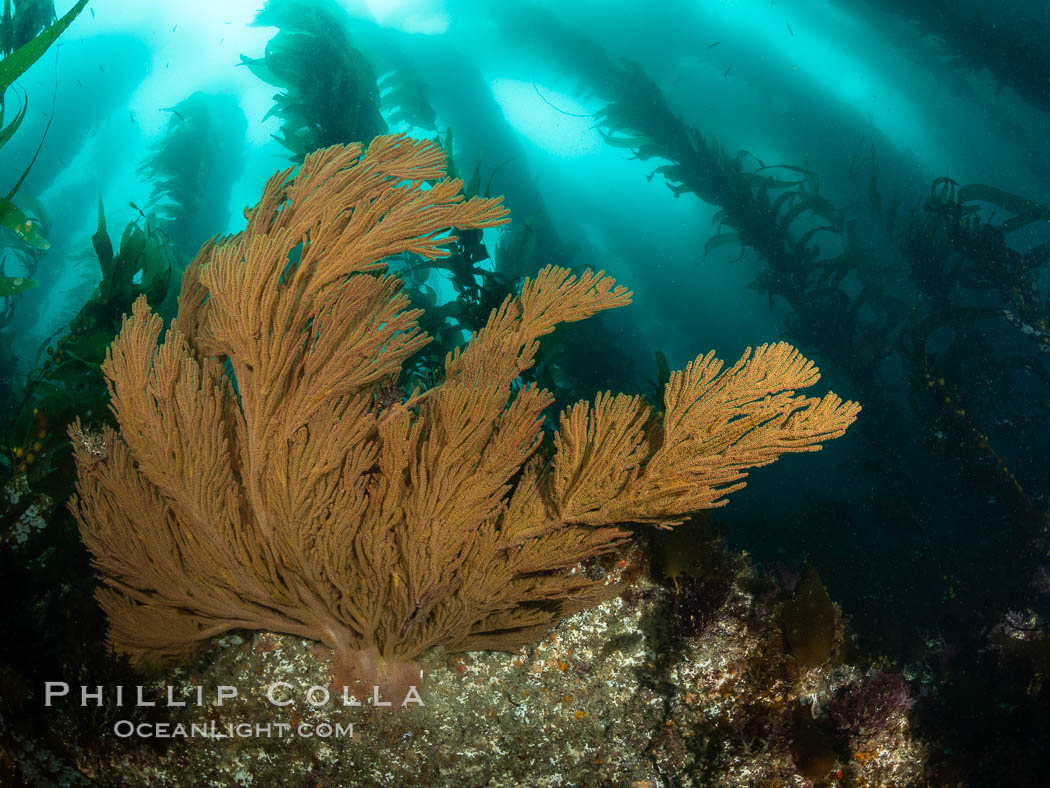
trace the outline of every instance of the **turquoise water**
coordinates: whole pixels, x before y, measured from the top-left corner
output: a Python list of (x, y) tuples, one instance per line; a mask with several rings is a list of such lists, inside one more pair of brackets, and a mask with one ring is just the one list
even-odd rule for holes
[[(240, 232), (269, 178), (317, 148), (397, 133), (439, 142), (470, 195), (503, 195), (512, 223), (467, 236), (450, 264), (428, 265), (408, 255), (390, 261), (437, 343), (406, 366), (421, 381), (527, 278), (548, 264), (604, 270), (634, 292), (632, 304), (546, 340), (535, 369), (521, 378), (549, 388), (559, 408), (604, 389), (637, 394), (661, 409), (666, 373), (711, 350), (730, 363), (761, 342), (789, 341), (821, 368), (813, 397), (832, 390), (864, 407), (857, 424), (818, 454), (799, 454), (757, 470), (714, 516), (729, 551), (745, 551), (763, 577), (782, 578), (815, 569), (851, 634), (850, 665), (906, 677), (915, 739), (929, 746), (929, 784), (999, 785), (1007, 762), (1033, 760), (1047, 729), (1043, 683), (1050, 603), (1048, 432), (1050, 199), (1048, 10), (1038, 3), (697, 0), (690, 2), (313, 2), (309, 0), (147, 3), (94, 0), (3, 95), (4, 125), (25, 116), (0, 152), (0, 189), (47, 239), (33, 244), (8, 213), (0, 230), (2, 383), (5, 583), (16, 600), (54, 612), (68, 603), (50, 596), (57, 577), (71, 577), (75, 608), (101, 633), (101, 616), (89, 597), (94, 579), (65, 504), (74, 482), (65, 428), (76, 416), (93, 428), (108, 417), (98, 363), (135, 295), (144, 293), (167, 320), (175, 315), (179, 276), (205, 240)], [(64, 3), (15, 3), (3, 37), (6, 56), (69, 9)], [(29, 659), (52, 617), (18, 623), (2, 662), (29, 684), (39, 678)], [(151, 250), (106, 284), (100, 215), (115, 253), (139, 243)], [(640, 526), (634, 535), (655, 557), (648, 581), (672, 594), (660, 566), (673, 551)], [(65, 666), (60, 629), (41, 664)], [(38, 5), (42, 20), (30, 33), (14, 25)], [(837, 739), (836, 763), (857, 769), (846, 745)], [(1011, 733), (984, 738), (976, 718)], [(102, 658), (101, 634), (89, 659)], [(685, 616), (678, 601), (663, 613)]]

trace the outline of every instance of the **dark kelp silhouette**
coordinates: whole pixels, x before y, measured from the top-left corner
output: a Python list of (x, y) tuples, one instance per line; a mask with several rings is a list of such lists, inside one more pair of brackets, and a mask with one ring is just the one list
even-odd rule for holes
[(358, 140), (367, 140), (388, 130), (379, 109), (379, 91), (373, 69), (360, 52), (352, 46), (346, 27), (347, 13), (331, 0), (269, 0), (253, 21), (254, 25), (278, 27), (279, 31), (268, 43), (263, 58), (241, 57), (241, 62), (262, 80), (281, 89), (274, 97), (274, 105), (263, 119), (275, 116), (281, 120), (280, 136), (273, 136), (292, 153), (292, 160), (301, 162), (307, 152), (326, 146)]

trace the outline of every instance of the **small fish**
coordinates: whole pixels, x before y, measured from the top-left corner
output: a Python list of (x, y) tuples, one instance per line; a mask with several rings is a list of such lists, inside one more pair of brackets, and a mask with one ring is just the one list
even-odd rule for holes
[(136, 122), (135, 119), (133, 112), (130, 112), (129, 110), (129, 114), (130, 120), (133, 124), (134, 123)]
[(706, 49), (710, 49), (716, 47), (722, 42), (718, 41), (717, 41), (707, 46)]
[(90, 8), (91, 17), (93, 18), (95, 17), (95, 13), (93, 8)]
[(101, 64), (98, 65), (100, 72), (104, 73), (104, 69)]
[(786, 22), (787, 28), (792, 37), (794, 37), (794, 33), (789, 23)]
[(178, 110), (173, 107), (163, 108), (160, 110), (164, 112), (169, 112), (177, 116), (179, 120), (185, 122), (185, 118), (182, 114), (178, 112)]
[(83, 88), (82, 82), (78, 79), (75, 80), (79, 87)]
[(733, 67), (731, 64), (725, 71), (723, 74), (723, 77), (727, 77), (731, 71)]
[(175, 32), (177, 28), (177, 24), (172, 28), (172, 32)]
[(223, 37), (219, 39), (218, 45), (221, 45), (223, 42), (224, 41), (224, 37)]

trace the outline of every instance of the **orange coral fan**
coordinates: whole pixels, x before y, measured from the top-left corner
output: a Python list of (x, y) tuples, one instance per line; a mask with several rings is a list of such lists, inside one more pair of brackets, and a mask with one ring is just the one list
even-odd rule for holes
[(103, 435), (104, 461), (74, 441), (80, 481), (71, 507), (106, 585), (97, 596), (110, 618), (110, 644), (139, 667), (156, 667), (185, 658), (204, 640), (229, 629), (262, 629), (318, 639), (334, 651), (338, 682), (399, 684), (412, 678), (416, 657), (433, 644), (456, 650), (511, 647), (535, 639), (560, 617), (605, 597), (611, 588), (571, 570), (582, 560), (609, 550), (628, 536), (618, 522), (676, 523), (692, 511), (723, 504), (750, 468), (841, 435), (860, 408), (829, 393), (819, 400), (793, 394), (819, 378), (813, 365), (784, 343), (759, 347), (727, 370), (710, 353), (670, 376), (663, 414), (655, 414), (641, 397), (605, 393), (564, 411), (549, 461), (537, 455), (548, 391), (511, 385), (533, 362), (538, 339), (562, 323), (629, 303), (630, 293), (602, 273), (544, 269), (497, 309), (464, 348), (447, 356), (443, 381), (377, 408), (377, 394), (396, 377), (404, 360), (426, 342), (398, 279), (385, 273), (384, 258), (404, 251), (436, 258), (451, 239), (443, 229), (488, 227), (507, 220), (498, 200), (463, 200), (459, 180), (424, 184), (443, 175), (444, 153), (435, 145), (394, 136), (376, 138), (364, 155), (359, 146), (333, 147), (309, 155), (295, 178), (287, 170), (271, 178), (243, 233), (206, 245), (185, 275), (177, 322), (158, 346), (163, 325), (140, 298), (103, 365), (120, 431)]

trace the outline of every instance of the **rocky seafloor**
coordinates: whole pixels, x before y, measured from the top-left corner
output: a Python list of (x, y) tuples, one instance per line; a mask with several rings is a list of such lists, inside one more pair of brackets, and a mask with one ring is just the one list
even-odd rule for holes
[[(698, 578), (676, 575), (674, 584), (638, 579), (620, 596), (564, 620), (541, 642), (513, 653), (427, 654), (421, 706), (411, 701), (399, 709), (343, 705), (343, 697), (328, 693), (329, 663), (312, 642), (263, 632), (220, 638), (194, 667), (175, 670), (143, 686), (142, 697), (156, 706), (139, 705), (133, 677), (118, 702), (115, 686), (105, 685), (101, 707), (92, 695), (83, 706), (80, 686), (70, 679), (70, 695), (55, 697), (47, 710), (48, 734), (21, 733), (10, 717), (3, 721), (0, 769), (35, 785), (287, 786), (676, 786), (699, 785), (754, 786), (901, 786), (921, 784), (926, 751), (908, 727), (914, 683), (899, 672), (860, 663), (837, 610), (813, 571), (758, 573), (744, 554), (724, 554)], [(31, 688), (27, 702), (40, 705), (43, 688)]]

